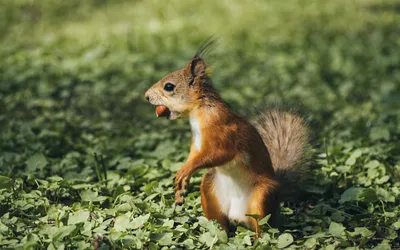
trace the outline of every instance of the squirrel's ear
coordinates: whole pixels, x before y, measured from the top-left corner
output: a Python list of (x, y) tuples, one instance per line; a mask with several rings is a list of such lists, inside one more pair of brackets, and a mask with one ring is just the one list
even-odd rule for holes
[(201, 57), (197, 56), (196, 56), (189, 62), (185, 70), (186, 75), (187, 74), (190, 74), (192, 77), (201, 76), (205, 75), (207, 67), (204, 61)]

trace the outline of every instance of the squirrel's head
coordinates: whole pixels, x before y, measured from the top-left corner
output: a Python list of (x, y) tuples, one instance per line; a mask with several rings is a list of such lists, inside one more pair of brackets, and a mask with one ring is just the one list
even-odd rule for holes
[(191, 59), (185, 68), (174, 72), (166, 76), (146, 91), (145, 96), (146, 98), (151, 104), (156, 106), (156, 112), (157, 116), (162, 116), (172, 120), (181, 117), (187, 117), (192, 110), (199, 106), (204, 92), (209, 88), (210, 77), (207, 74), (207, 67), (203, 59), (199, 56), (196, 56)]

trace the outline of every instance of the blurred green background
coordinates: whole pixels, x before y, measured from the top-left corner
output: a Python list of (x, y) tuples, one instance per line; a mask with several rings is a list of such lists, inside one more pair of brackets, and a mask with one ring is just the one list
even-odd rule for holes
[[(271, 247), (294, 246), (346, 248), (352, 246), (379, 247), (400, 247), (398, 237), (399, 230), (400, 130), (400, 7), (399, 1), (357, 0), (315, 1), (311, 0), (227, 1), (158, 1), (90, 0), (84, 1), (34, 0), (3, 0), (0, 7), (0, 182), (0, 246), (10, 248), (27, 246), (43, 248), (91, 248), (96, 242), (103, 247), (149, 248), (168, 247), (203, 248), (216, 247), (249, 246), (250, 232), (242, 229), (229, 239), (224, 238), (216, 225), (203, 220), (198, 196), (199, 174), (193, 179), (192, 192), (183, 208), (171, 212), (173, 198), (172, 177), (185, 160), (189, 150), (190, 132), (187, 121), (168, 121), (155, 118), (154, 109), (143, 97), (145, 90), (166, 74), (183, 67), (205, 39), (212, 35), (219, 37), (220, 46), (205, 58), (213, 70), (214, 85), (232, 107), (250, 118), (258, 109), (277, 104), (298, 108), (306, 115), (311, 127), (315, 152), (314, 173), (308, 189), (310, 196), (303, 203), (285, 206), (283, 210), (287, 216), (286, 233), (267, 232), (261, 243), (269, 243)], [(113, 227), (117, 216), (128, 216), (129, 223)], [(89, 211), (100, 218), (98, 224), (87, 221)], [(137, 217), (144, 223), (140, 230), (131, 225)], [(97, 237), (100, 231), (104, 238)]]

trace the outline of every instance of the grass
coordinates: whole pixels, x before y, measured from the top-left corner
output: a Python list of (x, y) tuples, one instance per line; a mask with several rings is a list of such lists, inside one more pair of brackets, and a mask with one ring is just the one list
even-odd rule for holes
[[(168, 249), (193, 248), (216, 249), (233, 248), (384, 249), (399, 248), (400, 211), (399, 206), (400, 182), (400, 94), (399, 5), (394, 1), (361, 0), (315, 1), (254, 1), (250, 4), (239, 1), (113, 1), (99, 0), (62, 2), (53, 0), (35, 1), (3, 1), (0, 5), (0, 96), (0, 247), (6, 249), (25, 248), (30, 249), (95, 248)], [(168, 121), (155, 118), (154, 110), (143, 98), (144, 91), (164, 75), (185, 65), (205, 38), (213, 34), (221, 38), (220, 47), (205, 59), (212, 66), (215, 86), (232, 107), (250, 118), (258, 108), (281, 103), (298, 107), (307, 115), (312, 129), (315, 159), (306, 197), (300, 203), (286, 204), (281, 210), (286, 223), (281, 231), (263, 226), (263, 238), (256, 242), (251, 241), (253, 233), (240, 227), (233, 237), (228, 237), (215, 222), (208, 221), (203, 217), (199, 197), (200, 173), (192, 179), (190, 193), (183, 207), (174, 207), (173, 176), (189, 154), (190, 132), (187, 121)]]

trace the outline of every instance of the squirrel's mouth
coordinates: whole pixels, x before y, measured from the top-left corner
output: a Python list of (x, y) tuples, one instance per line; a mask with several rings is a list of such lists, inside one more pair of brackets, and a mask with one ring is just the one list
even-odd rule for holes
[(171, 112), (166, 106), (162, 105), (157, 105), (155, 111), (156, 109), (156, 113), (157, 117), (166, 117), (168, 119), (171, 113)]

